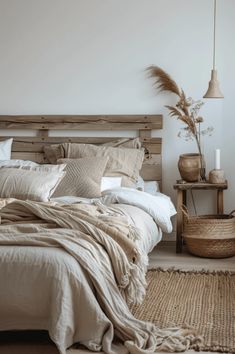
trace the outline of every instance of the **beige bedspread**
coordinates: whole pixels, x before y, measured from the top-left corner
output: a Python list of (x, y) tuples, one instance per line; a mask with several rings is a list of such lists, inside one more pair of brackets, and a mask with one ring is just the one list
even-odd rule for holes
[[(176, 329), (168, 331), (159, 330), (151, 324), (139, 321), (133, 318), (126, 303), (140, 301), (144, 294), (144, 262), (134, 242), (138, 236), (138, 232), (133, 225), (129, 225), (124, 215), (119, 211), (100, 205), (68, 205), (63, 207), (55, 204), (20, 201), (10, 201), (0, 212), (1, 223), (0, 230), (1, 261), (0, 318), (0, 330), (13, 329), (46, 329), (62, 354), (74, 343), (78, 342), (95, 351), (102, 350), (107, 353), (121, 353), (119, 346), (118, 350), (113, 343), (114, 335), (124, 342), (123, 352), (141, 353), (146, 350), (150, 353), (156, 350), (183, 350), (194, 347), (199, 340), (189, 331)], [(15, 273), (9, 270), (9, 260), (17, 265)], [(24, 250), (29, 247), (35, 251), (26, 257)], [(41, 304), (39, 314), (35, 303)], [(24, 283), (24, 294), (20, 294), (22, 287)], [(17, 267), (21, 263), (20, 275)], [(44, 258), (49, 252), (51, 257)], [(43, 292), (45, 288), (50, 291)], [(47, 264), (42, 263), (46, 260)]]

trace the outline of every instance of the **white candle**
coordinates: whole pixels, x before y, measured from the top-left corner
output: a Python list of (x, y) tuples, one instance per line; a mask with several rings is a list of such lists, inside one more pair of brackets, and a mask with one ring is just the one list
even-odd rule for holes
[(220, 170), (220, 149), (216, 149), (215, 152), (215, 168), (216, 170)]

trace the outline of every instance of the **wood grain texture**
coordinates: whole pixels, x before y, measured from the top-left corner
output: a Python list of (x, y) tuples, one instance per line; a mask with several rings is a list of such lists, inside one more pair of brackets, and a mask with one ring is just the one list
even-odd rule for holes
[(37, 123), (51, 123), (49, 122), (56, 123), (76, 123), (97, 122), (102, 121), (113, 122), (128, 123), (128, 122), (133, 124), (137, 123), (152, 122), (152, 123), (161, 122), (162, 124), (162, 115), (143, 115), (140, 114), (136, 115), (0, 115), (0, 122), (25, 123), (30, 123), (28, 122)]
[(205, 182), (187, 183), (178, 183), (174, 185), (174, 189), (185, 190), (195, 189), (210, 190), (215, 190), (219, 189), (223, 190), (228, 188), (228, 186), (227, 181), (224, 183), (211, 183)]
[[(67, 142), (70, 143), (78, 143), (95, 144), (97, 145), (121, 139), (120, 137), (60, 137), (47, 137), (46, 135), (42, 137), (23, 137), (19, 136), (15, 137), (13, 142), (12, 149), (13, 152), (29, 151), (36, 152), (43, 152), (43, 147), (47, 144), (58, 144)], [(161, 154), (162, 138), (141, 138), (142, 145), (145, 147), (146, 151), (152, 154)], [(5, 137), (0, 137), (0, 141), (6, 140), (12, 136)]]
[(223, 214), (224, 212), (224, 203), (223, 190), (219, 189), (217, 191), (217, 213), (219, 214)]
[(162, 129), (162, 115), (84, 115), (86, 116), (78, 115), (49, 115), (41, 116), (37, 115), (33, 116), (8, 116), (0, 115), (0, 129), (14, 129), (47, 130), (119, 130), (143, 130)]
[[(32, 130), (37, 130), (37, 137), (27, 137), (19, 136), (13, 137), (14, 141), (12, 147), (12, 158), (17, 159), (30, 160), (39, 163), (48, 163), (44, 154), (44, 146), (48, 144), (58, 144), (66, 142), (71, 143), (101, 144), (124, 138), (119, 136), (115, 137), (66, 137), (66, 130), (75, 130), (102, 131), (115, 130), (126, 131), (130, 130), (139, 132), (139, 136), (145, 151), (145, 159), (140, 174), (146, 180), (157, 180), (161, 186), (162, 172), (162, 163), (161, 159), (162, 143), (162, 139), (151, 137), (152, 129), (162, 129), (162, 115), (42, 115), (14, 116), (0, 115), (0, 129), (9, 129), (9, 137), (12, 137), (10, 133), (11, 129)], [(63, 137), (50, 137), (49, 130), (62, 130), (65, 132)], [(0, 141), (4, 140), (8, 137), (0, 137)]]

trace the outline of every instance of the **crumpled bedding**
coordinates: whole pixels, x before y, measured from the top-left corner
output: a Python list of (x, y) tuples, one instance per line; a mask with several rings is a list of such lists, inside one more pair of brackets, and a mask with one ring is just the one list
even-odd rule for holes
[(169, 197), (161, 193), (157, 193), (153, 196), (151, 194), (129, 188), (124, 187), (116, 188), (102, 192), (102, 202), (107, 205), (117, 203), (121, 203), (130, 205), (135, 206), (139, 208), (147, 213), (152, 216), (157, 225), (161, 228), (163, 232), (170, 233), (172, 232), (172, 228), (171, 217), (176, 214), (176, 210)]
[(55, 202), (64, 203), (64, 204), (81, 203), (92, 204), (100, 201), (101, 203), (106, 205), (121, 204), (129, 205), (134, 206), (144, 211), (153, 218), (156, 224), (160, 227), (163, 232), (170, 233), (172, 232), (172, 228), (171, 217), (176, 214), (175, 208), (169, 197), (163, 194), (158, 192), (154, 195), (141, 191), (132, 188), (122, 187), (117, 187), (102, 192), (102, 198), (98, 198), (92, 199), (69, 196), (67, 196), (51, 199)]
[[(21, 329), (46, 329), (57, 346), (61, 354), (65, 354), (66, 348), (77, 342), (94, 351), (103, 351), (110, 354), (125, 353), (151, 353), (157, 350), (177, 351), (192, 348), (198, 344), (199, 338), (189, 331), (177, 329), (165, 331), (159, 330), (152, 324), (134, 319), (127, 306), (127, 302), (138, 302), (144, 294), (144, 279), (145, 265), (135, 241), (139, 237), (137, 229), (129, 224), (120, 210), (95, 205), (88, 213), (87, 207), (75, 205), (67, 208), (54, 204), (18, 201), (12, 201), (0, 211), (1, 222), (0, 231), (1, 256), (0, 279), (1, 283), (0, 294), (0, 330)], [(114, 346), (114, 337), (118, 338), (123, 344), (122, 348)], [(115, 217), (117, 224), (113, 225)]]

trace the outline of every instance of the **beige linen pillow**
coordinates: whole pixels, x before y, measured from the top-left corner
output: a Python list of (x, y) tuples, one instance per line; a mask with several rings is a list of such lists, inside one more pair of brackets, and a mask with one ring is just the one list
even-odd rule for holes
[(108, 161), (108, 157), (102, 157), (98, 158), (93, 158), (69, 159), (59, 159), (57, 163), (66, 163), (67, 165), (65, 171), (66, 171), (66, 175), (60, 183), (54, 193), (53, 198), (57, 197), (66, 196), (76, 196), (88, 198), (93, 198), (101, 196), (101, 180), (106, 167)]
[(133, 138), (135, 139), (129, 138), (124, 138), (120, 139), (106, 143), (102, 144), (102, 146), (108, 146), (124, 148), (139, 149), (142, 147), (141, 142), (139, 138)]
[(34, 201), (47, 202), (54, 191), (58, 184), (64, 176), (66, 172), (48, 172), (42, 169), (37, 168), (37, 170), (31, 170), (20, 168), (0, 168), (0, 198), (13, 198), (25, 200), (29, 199)]
[(132, 186), (137, 182), (139, 174), (140, 169), (141, 169), (144, 157), (144, 152), (143, 150), (123, 148), (119, 148), (103, 146), (99, 146), (88, 144), (72, 144), (66, 143), (62, 145), (65, 152), (65, 156), (68, 158), (100, 157), (109, 157), (104, 176), (122, 176), (122, 185), (127, 187)]
[(62, 145), (63, 144), (55, 144), (51, 145), (45, 145), (44, 148), (43, 148), (46, 159), (52, 164), (56, 164), (58, 160), (65, 157), (64, 151)]
[[(44, 151), (46, 159), (52, 164), (56, 164), (57, 160), (63, 158), (67, 157), (63, 148), (63, 144), (55, 144), (51, 145), (48, 145), (44, 146)], [(141, 143), (139, 138), (129, 139), (131, 138), (121, 138), (123, 139), (118, 139), (110, 142), (99, 145), (100, 146), (107, 146), (123, 148), (140, 149), (141, 149)]]

